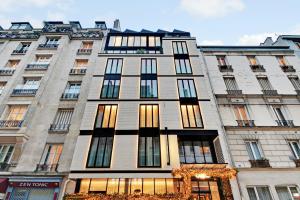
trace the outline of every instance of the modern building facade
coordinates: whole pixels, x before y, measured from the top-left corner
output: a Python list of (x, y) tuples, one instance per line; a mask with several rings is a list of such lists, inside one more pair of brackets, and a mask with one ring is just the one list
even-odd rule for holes
[(299, 58), (295, 52), (286, 45), (282, 46), (266, 43), (261, 46), (252, 47), (244, 46), (224, 46), (220, 47), (204, 46), (199, 47), (200, 53), (204, 59), (205, 64), (216, 100), (219, 112), (226, 135), (233, 166), (239, 171), (237, 177), (241, 193), (241, 199), (250, 200), (274, 200), (299, 199), (300, 175), (299, 161), (300, 149), (299, 142), (300, 138), (299, 129), (300, 124), (299, 117), (300, 112), (299, 99)]

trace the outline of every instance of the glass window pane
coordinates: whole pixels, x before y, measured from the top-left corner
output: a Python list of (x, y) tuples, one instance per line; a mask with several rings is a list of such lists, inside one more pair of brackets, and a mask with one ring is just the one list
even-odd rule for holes
[(109, 167), (110, 165), (111, 155), (113, 142), (113, 138), (111, 137), (107, 137), (106, 139), (105, 154), (104, 153), (103, 167)]
[(174, 54), (178, 54), (177, 42), (174, 42), (172, 43), (173, 47), (173, 52)]
[(199, 106), (195, 105), (193, 106), (194, 110), (195, 118), (196, 122), (196, 126), (198, 127), (202, 127), (203, 125), (201, 115)]
[(109, 119), (111, 106), (106, 105), (105, 108), (103, 119), (102, 123), (102, 127), (104, 128), (108, 128), (109, 123)]
[(155, 37), (154, 36), (150, 36), (148, 37), (149, 41), (149, 47), (154, 47), (155, 45)]
[(147, 44), (146, 43), (147, 37), (146, 36), (142, 36), (141, 39), (141, 45), (142, 47), (146, 47)]
[(145, 125), (146, 113), (146, 106), (145, 105), (141, 105), (140, 108), (140, 127), (145, 127), (146, 123)]
[(183, 122), (183, 126), (185, 127), (189, 127), (189, 121), (187, 113), (187, 109), (186, 105), (181, 105), (181, 110)]
[(160, 138), (158, 137), (153, 137), (153, 141), (154, 157), (154, 165), (152, 166), (160, 166)]
[(117, 105), (112, 105), (111, 108), (110, 118), (109, 125), (110, 128), (114, 128), (115, 126), (116, 119), (117, 109)]
[(194, 150), (193, 146), (191, 141), (185, 141), (184, 143), (185, 149), (185, 153), (186, 163), (195, 163)]
[(256, 194), (254, 188), (247, 188), (248, 193), (250, 200), (258, 200), (256, 196)]
[(141, 194), (142, 192), (142, 179), (137, 179), (133, 178), (132, 180), (131, 178), (131, 182), (130, 186), (131, 184), (130, 193), (133, 194)]
[(91, 179), (90, 187), (90, 191), (99, 192), (105, 192), (106, 190), (107, 179)]
[(88, 166), (94, 166), (96, 155), (97, 148), (98, 144), (99, 138), (96, 137), (92, 139), (92, 143), (89, 154)]
[(156, 39), (155, 43), (156, 41), (156, 47), (157, 47), (161, 46), (160, 37), (158, 37), (154, 38)]
[(147, 60), (146, 59), (142, 59), (141, 62), (141, 74), (146, 74), (146, 62)]
[(259, 199), (266, 200), (272, 200), (272, 198), (268, 187), (256, 187), (257, 192), (259, 197)]
[(81, 179), (80, 186), (79, 194), (80, 193), (88, 193), (89, 191), (90, 179)]
[(143, 193), (146, 194), (154, 194), (154, 179), (152, 178), (146, 178), (144, 179), (143, 180)]
[(115, 46), (117, 46), (117, 47), (121, 46), (122, 40), (122, 36), (117, 36), (115, 39)]
[(180, 61), (179, 63), (180, 60), (179, 59), (175, 59), (175, 61), (176, 73), (178, 73), (178, 74), (183, 72), (181, 72)]
[(154, 105), (153, 108), (153, 127), (158, 127), (159, 125), (159, 110), (158, 105)]
[(155, 193), (158, 194), (163, 194), (167, 193), (166, 188), (166, 184), (165, 179), (161, 179), (163, 178), (159, 179), (157, 179), (159, 178), (155, 179)]
[(134, 46), (134, 37), (133, 36), (129, 36), (128, 39), (128, 46), (130, 47)]
[(95, 163), (95, 167), (102, 167), (103, 165), (103, 159), (105, 151), (106, 138), (104, 137), (100, 137), (99, 140), (97, 152), (96, 162)]
[(203, 141), (202, 144), (203, 145), (202, 148), (202, 153), (205, 157), (206, 163), (213, 163), (213, 160), (211, 150), (210, 145), (208, 141)]
[(251, 142), (252, 146), (251, 144), (253, 152), (255, 159), (261, 159), (261, 156), (259, 148), (257, 142)]
[(110, 46), (114, 46), (115, 42), (115, 36), (110, 36), (109, 45)]
[(119, 183), (119, 179), (114, 178), (112, 179), (108, 179), (107, 192), (107, 194), (116, 194), (120, 191), (118, 191)]
[(167, 189), (167, 193), (174, 193), (175, 191), (175, 184), (174, 179), (166, 179)]
[(139, 137), (139, 166), (146, 166), (145, 148), (146, 144), (146, 138), (144, 137)]
[(189, 118), (190, 127), (196, 127), (196, 121), (194, 113), (193, 105), (187, 105), (188, 118)]
[(139, 47), (141, 44), (141, 37), (137, 36), (135, 36), (134, 46), (137, 47)]
[(184, 59), (181, 59), (179, 60), (180, 62), (181, 73), (184, 74), (189, 73), (187, 71), (186, 64)]
[(152, 139), (154, 138), (151, 137), (147, 137), (146, 140), (146, 165), (149, 166), (153, 166), (153, 143)]
[(152, 110), (152, 105), (147, 105), (146, 116), (147, 121), (146, 122), (146, 127), (152, 127), (153, 125), (153, 117), (152, 119), (153, 115)]
[(203, 151), (201, 143), (201, 141), (195, 141), (193, 142), (195, 155), (196, 161), (196, 163), (205, 163)]
[(276, 187), (276, 191), (278, 195), (279, 199), (280, 200), (293, 200), (289, 192), (287, 187)]

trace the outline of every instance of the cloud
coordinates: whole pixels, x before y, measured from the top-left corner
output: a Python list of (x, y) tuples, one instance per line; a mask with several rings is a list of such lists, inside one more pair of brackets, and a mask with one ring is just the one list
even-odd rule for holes
[(241, 36), (238, 40), (237, 45), (258, 45), (263, 42), (264, 42), (267, 37), (272, 37), (273, 41), (276, 40), (279, 35), (299, 35), (300, 33), (300, 24), (293, 27), (288, 31), (284, 32), (280, 32), (274, 33), (276, 32), (271, 32), (252, 34), (245, 34)]
[(201, 45), (224, 45), (224, 42), (220, 40), (204, 40), (199, 43)]
[(245, 6), (243, 0), (181, 0), (180, 7), (191, 15), (196, 16), (207, 18), (212, 17), (221, 17), (226, 15), (230, 13), (244, 10)]

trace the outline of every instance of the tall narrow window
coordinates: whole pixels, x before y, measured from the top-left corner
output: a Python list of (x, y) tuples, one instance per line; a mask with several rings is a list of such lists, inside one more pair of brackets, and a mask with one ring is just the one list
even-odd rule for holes
[(141, 77), (140, 94), (141, 98), (156, 98), (158, 97), (157, 86), (157, 73), (156, 75), (157, 69), (156, 59), (142, 59), (141, 70)]
[(183, 125), (184, 128), (188, 128), (203, 127), (202, 118), (200, 113), (200, 109), (198, 105), (181, 105), (181, 113), (182, 117)]
[(258, 65), (258, 62), (255, 56), (247, 56), (247, 57), (249, 61), (250, 65)]
[(38, 170), (45, 171), (55, 171), (57, 168), (62, 151), (63, 147), (63, 144), (46, 144), (43, 154), (38, 167)]
[(188, 54), (188, 51), (186, 42), (176, 41), (172, 43), (173, 47), (173, 53), (176, 54)]
[(88, 158), (87, 167), (92, 167), (96, 168), (105, 167), (110, 167), (111, 156), (112, 152), (113, 144), (113, 137), (93, 137), (91, 143), (89, 154)]
[(181, 98), (196, 98), (197, 94), (196, 96), (196, 91), (194, 83), (194, 80), (190, 79), (180, 79), (176, 82), (178, 82), (179, 96)]
[(116, 117), (117, 113), (117, 105), (99, 105), (96, 119), (95, 128), (114, 128), (115, 126)]
[(293, 124), (292, 120), (287, 120), (287, 115), (282, 106), (275, 105), (273, 106), (272, 107), (272, 108), (274, 112), (275, 116), (277, 120), (276, 121), (279, 127), (280, 126), (292, 126)]
[(300, 145), (299, 141), (290, 141), (288, 142), (291, 149), (296, 159), (300, 159)]
[(285, 60), (284, 56), (276, 56), (277, 59), (281, 67), (282, 66), (286, 66), (287, 64), (286, 60)]
[(257, 141), (246, 141), (246, 145), (248, 153), (250, 157), (250, 160), (260, 160), (262, 159), (262, 155), (259, 145)]
[(249, 197), (250, 200), (273, 200), (273, 199), (270, 192), (269, 188), (266, 186), (250, 186), (252, 187), (247, 187), (247, 189)]
[(120, 82), (120, 80), (116, 79), (118, 80), (112, 79), (105, 79), (103, 82), (103, 84), (101, 94), (101, 98), (118, 98), (119, 94)]
[(16, 68), (19, 63), (20, 63), (20, 60), (9, 60), (6, 65), (6, 67), (11, 68)]
[(140, 128), (158, 128), (159, 126), (159, 116), (158, 105), (140, 105)]
[(192, 73), (190, 61), (189, 59), (175, 59), (175, 63), (176, 73), (179, 74), (190, 74)]
[(14, 149), (14, 145), (12, 144), (0, 144), (0, 163), (9, 163), (13, 153)]
[(16, 121), (23, 120), (24, 117), (27, 110), (27, 105), (12, 105), (8, 107), (10, 108), (9, 109), (8, 114), (6, 119), (9, 120)]
[(80, 93), (81, 83), (82, 82), (68, 82), (67, 87), (66, 87), (64, 92), (62, 96), (63, 99), (78, 99)]
[(226, 66), (227, 65), (226, 56), (216, 56), (218, 63), (219, 66)]
[(114, 59), (109, 58), (107, 61), (106, 72), (104, 73), (109, 74), (121, 74), (123, 59), (118, 58), (114, 58)]
[(297, 186), (290, 185), (292, 186), (278, 186), (274, 187), (276, 188), (277, 195), (278, 193), (279, 200), (298, 200), (299, 198), (299, 194), (300, 192)]
[(138, 161), (138, 166), (141, 167), (159, 167), (160, 165), (160, 141), (159, 136), (139, 136), (139, 142)]
[(4, 81), (0, 82), (0, 95), (1, 95), (5, 87), (6, 83), (7, 82), (2, 82)]
[(239, 89), (237, 83), (234, 77), (224, 77), (224, 80), (227, 90), (232, 91), (240, 90)]
[(49, 37), (48, 39), (47, 37), (45, 44), (50, 46), (54, 45), (52, 46), (58, 45), (59, 41), (59, 38), (55, 37)]
[(72, 109), (58, 109), (58, 110), (56, 114), (55, 118), (53, 122), (53, 124), (51, 124), (50, 129), (52, 131), (68, 131), (71, 121), (72, 115), (74, 110)]
[(233, 105), (234, 112), (237, 120), (247, 120), (249, 119), (248, 116), (246, 108), (244, 105), (235, 105), (234, 107)]
[(213, 146), (212, 142), (203, 140), (179, 140), (179, 150), (180, 162), (183, 164), (194, 164), (209, 163), (213, 163), (214, 161), (212, 153)]
[(19, 44), (17, 48), (14, 52), (15, 53), (26, 53), (29, 48), (31, 43), (25, 42), (23, 42)]
[(93, 41), (83, 41), (82, 44), (82, 49), (92, 49), (93, 45)]

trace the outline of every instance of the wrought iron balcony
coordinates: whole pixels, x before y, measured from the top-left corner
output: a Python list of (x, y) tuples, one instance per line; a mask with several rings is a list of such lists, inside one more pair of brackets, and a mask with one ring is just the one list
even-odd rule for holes
[(86, 68), (73, 68), (71, 69), (69, 74), (72, 75), (82, 75), (86, 74)]
[(18, 85), (15, 89), (14, 88), (12, 93), (11, 96), (35, 96), (38, 89), (36, 88), (28, 88), (23, 85), (19, 86)]
[(0, 120), (0, 128), (13, 128), (18, 127), (18, 128), (22, 126), (23, 120)]
[(32, 64), (28, 64), (26, 67), (26, 70), (47, 70), (49, 65), (49, 63), (30, 63)]
[(250, 164), (251, 162), (251, 167), (254, 168), (266, 168), (271, 167), (268, 159), (259, 159), (257, 160), (249, 160)]
[(37, 164), (36, 171), (37, 172), (57, 172), (58, 164)]
[(236, 120), (238, 125), (238, 126), (243, 127), (254, 127), (255, 126), (254, 121), (255, 120)]
[(59, 44), (39, 44), (38, 47), (38, 49), (57, 49), (58, 45)]
[(15, 69), (7, 67), (3, 67), (5, 68), (0, 68), (0, 75), (4, 75), (9, 76), (14, 74), (15, 70)]
[(49, 131), (54, 132), (68, 132), (69, 130), (70, 124), (51, 124), (49, 130)]
[(231, 65), (218, 65), (220, 72), (233, 72), (233, 69)]
[(63, 93), (61, 99), (68, 100), (77, 100), (79, 96), (79, 93)]
[(8, 171), (8, 170), (11, 165), (9, 163), (5, 163), (4, 162), (0, 163), (0, 171)]
[(266, 71), (264, 67), (262, 66), (264, 65), (250, 65), (250, 69), (251, 68), (253, 72), (265, 72)]
[(280, 67), (282, 68), (283, 72), (296, 72), (296, 71), (293, 66), (289, 65), (281, 65)]
[(294, 125), (293, 120), (276, 120), (276, 122), (278, 126), (282, 126), (293, 127)]
[(77, 55), (90, 55), (92, 53), (92, 49), (90, 49), (80, 48), (79, 50), (78, 48)]
[(13, 50), (12, 54), (22, 54), (20, 55), (26, 54), (27, 50), (19, 49), (21, 50)]
[(227, 90), (227, 93), (230, 95), (242, 95), (242, 90)]
[(278, 94), (277, 90), (262, 90), (263, 94), (269, 96), (277, 96)]

